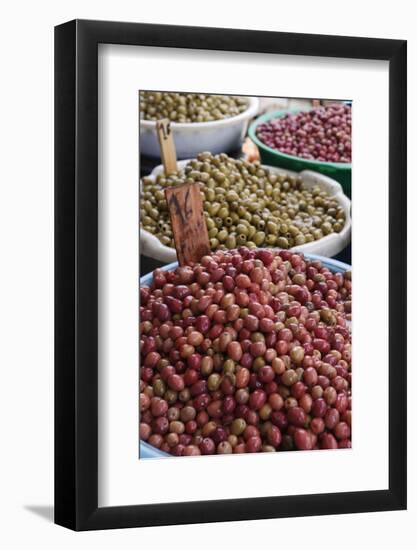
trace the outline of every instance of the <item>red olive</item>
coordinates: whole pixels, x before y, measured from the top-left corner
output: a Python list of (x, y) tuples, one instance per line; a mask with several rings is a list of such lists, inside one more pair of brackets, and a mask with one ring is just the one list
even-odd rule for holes
[(294, 442), (296, 446), (299, 450), (311, 450), (313, 447), (313, 442), (311, 434), (306, 429), (297, 428), (294, 433)]

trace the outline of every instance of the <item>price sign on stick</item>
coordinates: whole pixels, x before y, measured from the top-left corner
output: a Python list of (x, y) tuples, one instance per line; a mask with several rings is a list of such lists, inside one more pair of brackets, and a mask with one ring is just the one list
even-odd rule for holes
[(157, 133), (161, 151), (161, 157), (165, 173), (167, 175), (171, 174), (177, 171), (177, 164), (175, 146), (169, 118), (157, 120), (156, 127)]
[(188, 265), (191, 262), (199, 262), (203, 256), (210, 253), (210, 249), (208, 233), (203, 210), (203, 206), (200, 189), (198, 183), (191, 183), (165, 189), (165, 194), (169, 210), (175, 245), (180, 266)]

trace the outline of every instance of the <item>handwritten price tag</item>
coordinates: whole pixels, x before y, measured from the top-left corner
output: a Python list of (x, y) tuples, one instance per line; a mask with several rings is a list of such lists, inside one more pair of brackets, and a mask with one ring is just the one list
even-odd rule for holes
[(177, 171), (177, 163), (175, 146), (169, 118), (157, 120), (156, 127), (157, 133), (161, 151), (161, 157), (165, 173), (167, 175), (171, 174)]
[(192, 262), (199, 262), (202, 257), (210, 253), (210, 249), (208, 233), (203, 210), (203, 206), (200, 189), (198, 183), (191, 183), (165, 189), (165, 194), (170, 214), (171, 222), (178, 259), (180, 266), (188, 265)]

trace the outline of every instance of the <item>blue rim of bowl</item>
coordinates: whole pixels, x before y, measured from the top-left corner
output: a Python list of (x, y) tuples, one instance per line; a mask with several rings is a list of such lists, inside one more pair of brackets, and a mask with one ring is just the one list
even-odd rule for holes
[[(304, 254), (305, 257), (310, 260), (318, 260), (322, 262), (324, 266), (329, 268), (332, 272), (345, 272), (351, 270), (351, 265), (329, 258), (320, 255), (310, 254)], [(164, 452), (141, 440), (140, 439), (139, 459), (158, 458), (173, 458), (173, 455)], [(152, 272), (140, 277), (140, 285), (147, 285), (151, 282), (153, 274)], [(178, 266), (178, 262), (173, 262), (160, 268), (165, 271), (174, 269)]]
[(345, 171), (351, 171), (351, 163), (340, 163), (320, 161), (313, 159), (305, 159), (301, 157), (286, 154), (276, 149), (274, 149), (268, 146), (257, 137), (256, 132), (256, 128), (261, 124), (277, 118), (281, 118), (287, 114), (294, 114), (300, 112), (308, 112), (313, 109), (308, 110), (302, 109), (293, 109), (289, 110), (279, 110), (266, 113), (257, 118), (249, 127), (248, 134), (251, 140), (260, 148), (273, 155), (293, 161), (297, 161), (303, 163), (308, 163), (314, 166), (320, 167), (320, 166), (333, 168)]

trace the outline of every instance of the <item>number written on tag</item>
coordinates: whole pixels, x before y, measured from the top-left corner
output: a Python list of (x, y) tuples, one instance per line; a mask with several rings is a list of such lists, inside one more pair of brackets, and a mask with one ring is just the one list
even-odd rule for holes
[(210, 253), (210, 249), (208, 233), (203, 210), (203, 204), (201, 196), (200, 188), (198, 183), (191, 183), (165, 189), (165, 193), (170, 215), (175, 245), (179, 263), (182, 266), (192, 263), (199, 262), (203, 256)]

